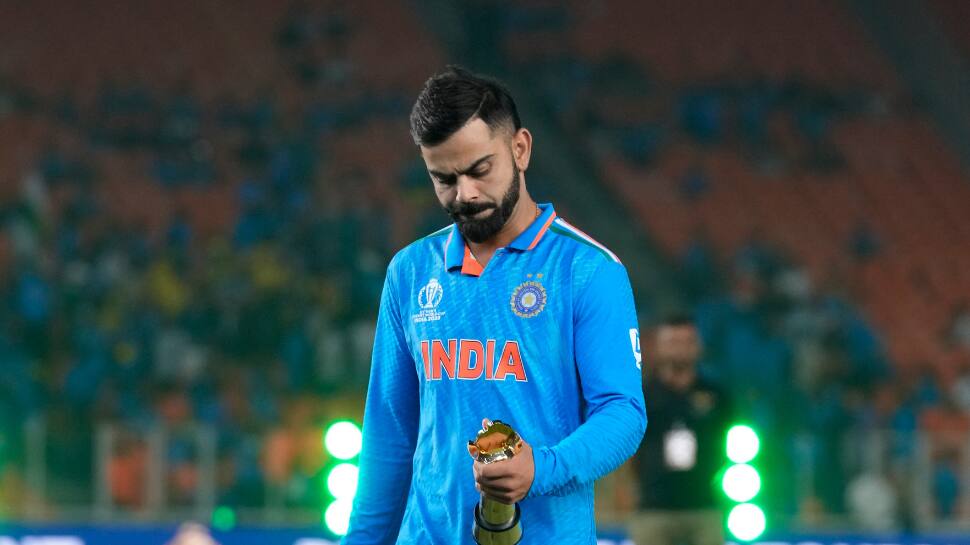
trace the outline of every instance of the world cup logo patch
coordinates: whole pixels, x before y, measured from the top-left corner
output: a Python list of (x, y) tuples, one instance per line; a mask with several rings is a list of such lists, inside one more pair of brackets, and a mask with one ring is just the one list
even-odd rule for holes
[(427, 285), (421, 288), (418, 295), (418, 303), (421, 309), (434, 309), (440, 304), (443, 294), (442, 286), (436, 278), (431, 278)]
[(510, 305), (513, 312), (520, 317), (525, 318), (530, 318), (539, 314), (543, 309), (546, 303), (547, 296), (544, 287), (538, 282), (532, 281), (528, 281), (519, 285), (514, 291), (510, 301)]
[(431, 278), (428, 283), (419, 290), (417, 300), (420, 311), (416, 314), (411, 315), (414, 323), (421, 323), (439, 321), (445, 314), (445, 312), (437, 309), (443, 298), (443, 287), (437, 278)]

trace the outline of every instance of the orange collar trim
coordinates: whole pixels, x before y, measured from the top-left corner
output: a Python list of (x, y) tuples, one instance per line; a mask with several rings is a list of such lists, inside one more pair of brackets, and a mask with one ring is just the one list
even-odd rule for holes
[(484, 268), (474, 257), (471, 253), (470, 249), (466, 244), (461, 270), (461, 274), (466, 274), (477, 277), (481, 275)]

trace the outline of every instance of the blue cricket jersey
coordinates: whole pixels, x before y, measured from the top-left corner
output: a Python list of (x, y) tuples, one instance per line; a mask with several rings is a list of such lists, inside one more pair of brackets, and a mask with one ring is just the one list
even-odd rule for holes
[(359, 486), (345, 545), (380, 544), (472, 544), (473, 508), (479, 500), (466, 441), (475, 437), (483, 418), (506, 421), (534, 448), (535, 478), (528, 495), (521, 503), (524, 545), (596, 544), (593, 484), (636, 452), (647, 425), (641, 383), (639, 334), (631, 287), (624, 267), (610, 250), (555, 215), (552, 205), (542, 204), (540, 216), (507, 247), (499, 248), (484, 268), (473, 258), (456, 226), (449, 226), (409, 245), (395, 256), (388, 267), (379, 313), (364, 420)]

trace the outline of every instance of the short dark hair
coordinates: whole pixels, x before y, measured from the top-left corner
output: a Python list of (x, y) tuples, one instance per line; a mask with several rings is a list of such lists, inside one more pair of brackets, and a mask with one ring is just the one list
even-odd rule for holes
[(522, 127), (515, 103), (508, 90), (502, 83), (492, 78), (474, 73), (456, 65), (448, 65), (445, 70), (434, 75), (427, 80), (411, 111), (410, 118), (411, 134), (417, 146), (434, 146), (443, 142), (475, 117), (481, 118), (493, 131), (497, 128), (510, 125), (515, 132)]
[(693, 317), (689, 312), (678, 310), (672, 311), (662, 316), (657, 323), (657, 328), (664, 327), (671, 327), (696, 326), (696, 323)]

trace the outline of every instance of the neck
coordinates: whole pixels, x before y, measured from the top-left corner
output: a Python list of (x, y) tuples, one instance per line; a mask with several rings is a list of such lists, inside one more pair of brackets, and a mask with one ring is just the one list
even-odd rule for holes
[(480, 243), (465, 241), (472, 253), (479, 262), (484, 266), (498, 248), (507, 246), (533, 223), (537, 216), (537, 205), (526, 190), (522, 190), (519, 200), (515, 207), (511, 216), (503, 228), (492, 238)]

